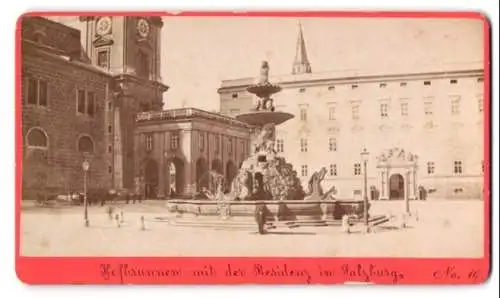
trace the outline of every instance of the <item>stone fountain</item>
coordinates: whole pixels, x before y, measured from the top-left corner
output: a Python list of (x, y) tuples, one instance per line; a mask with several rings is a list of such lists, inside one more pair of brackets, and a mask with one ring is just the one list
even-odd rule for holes
[[(257, 99), (253, 110), (236, 116), (237, 120), (247, 123), (253, 127), (251, 138), (251, 150), (249, 156), (244, 161), (230, 185), (230, 193), (223, 193), (224, 178), (221, 174), (209, 171), (210, 179), (217, 182), (212, 191), (206, 189), (202, 191), (208, 200), (172, 200), (167, 205), (168, 209), (178, 217), (183, 214), (190, 214), (198, 218), (195, 225), (211, 226), (199, 218), (204, 217), (217, 216), (226, 223), (210, 223), (215, 226), (222, 225), (241, 227), (241, 219), (254, 218), (256, 207), (264, 204), (269, 211), (267, 216), (269, 221), (302, 222), (313, 223), (320, 225), (338, 225), (345, 214), (361, 219), (365, 208), (362, 201), (334, 199), (335, 187), (323, 193), (321, 183), (326, 174), (326, 169), (322, 168), (310, 177), (307, 191), (303, 190), (299, 179), (291, 164), (286, 162), (285, 158), (279, 156), (275, 150), (276, 126), (294, 118), (293, 114), (275, 110), (271, 96), (281, 91), (281, 87), (269, 82), (269, 64), (265, 61), (261, 64), (259, 81), (255, 84), (248, 87), (247, 91), (255, 95)], [(374, 220), (382, 220), (375, 217)], [(250, 225), (254, 224), (252, 219)]]
[(260, 79), (258, 83), (248, 87), (247, 91), (255, 95), (257, 99), (254, 110), (243, 114), (237, 115), (236, 119), (252, 126), (251, 147), (250, 155), (243, 163), (231, 185), (231, 195), (235, 198), (243, 200), (254, 199), (251, 194), (257, 190), (254, 182), (256, 173), (260, 173), (263, 179), (263, 189), (268, 198), (272, 200), (299, 200), (303, 199), (305, 195), (300, 182), (291, 164), (287, 163), (284, 158), (278, 157), (275, 148), (276, 126), (285, 122), (293, 118), (293, 114), (275, 110), (271, 95), (281, 91), (281, 86), (269, 83), (269, 64), (265, 61), (261, 64)]

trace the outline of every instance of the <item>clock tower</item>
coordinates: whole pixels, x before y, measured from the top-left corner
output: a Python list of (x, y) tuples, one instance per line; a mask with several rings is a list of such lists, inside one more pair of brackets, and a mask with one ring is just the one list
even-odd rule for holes
[(163, 25), (161, 17), (138, 16), (101, 16), (99, 17), (81, 17), (79, 21), (83, 23), (82, 40), (89, 62), (112, 75), (109, 99), (106, 104), (108, 142), (109, 142), (108, 152), (112, 155), (113, 167), (112, 171), (114, 188), (119, 189), (125, 188), (133, 190), (134, 186), (134, 177), (137, 172), (134, 165), (134, 147), (140, 144), (134, 144), (134, 134), (136, 113), (147, 111), (162, 110), (163, 104), (163, 94), (169, 88), (161, 82), (161, 32)]

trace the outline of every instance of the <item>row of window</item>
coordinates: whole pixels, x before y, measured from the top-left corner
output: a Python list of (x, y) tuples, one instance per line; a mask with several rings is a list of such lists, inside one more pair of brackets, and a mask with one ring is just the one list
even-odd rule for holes
[[(454, 161), (453, 164), (452, 174), (463, 174), (463, 161)], [(360, 176), (362, 173), (361, 163), (355, 163), (353, 166), (353, 176)], [(338, 172), (337, 171), (337, 164), (330, 164), (328, 171), (329, 176), (337, 176)], [(435, 162), (427, 162), (427, 174), (431, 175), (435, 173)], [(301, 165), (301, 169), (300, 173), (302, 177), (309, 177), (308, 165)], [(484, 161), (481, 164), (481, 172), (484, 173)]]
[[(42, 128), (34, 127), (29, 130), (26, 136), (26, 143), (28, 148), (35, 149), (44, 149), (44, 150), (48, 149), (49, 143), (49, 139), (48, 135)], [(94, 144), (92, 138), (89, 136), (83, 135), (78, 138), (77, 143), (77, 150), (82, 153), (87, 153), (92, 154), (94, 151)]]
[[(180, 134), (173, 131), (170, 135), (170, 149), (174, 150), (179, 148), (180, 138)], [(153, 135), (150, 134), (145, 136), (145, 146), (147, 151), (153, 150)], [(198, 143), (199, 149), (202, 153), (205, 149), (205, 133), (200, 132), (198, 138)], [(229, 138), (227, 144), (227, 152), (232, 155), (233, 152), (234, 143), (234, 138)], [(220, 136), (215, 134), (213, 141), (214, 146), (216, 151), (220, 151)], [(240, 140), (240, 145), (245, 154), (244, 140)]]
[[(453, 85), (458, 84), (458, 80), (456, 79), (450, 79), (448, 83)], [(382, 82), (383, 83), (379, 83), (379, 88), (384, 88), (388, 87), (388, 83)], [(327, 87), (328, 91), (335, 91), (336, 87), (335, 85), (331, 85)], [(431, 81), (427, 80), (422, 82), (424, 86), (431, 86)], [(402, 87), (407, 87), (408, 83), (406, 82), (399, 82), (399, 86)], [(476, 79), (478, 83), (483, 83), (484, 79), (485, 78), (481, 77)], [(307, 89), (305, 88), (299, 88), (298, 91), (300, 93), (305, 93)], [(351, 84), (351, 89), (356, 89), (360, 86), (357, 84)], [(234, 92), (236, 93), (232, 93), (232, 97), (233, 99), (237, 99), (238, 97), (238, 93)]]
[[(44, 107), (48, 106), (48, 85), (47, 81), (39, 79), (29, 78), (27, 81), (28, 86), (27, 89), (27, 104), (34, 105)], [(96, 113), (96, 93), (84, 90), (77, 90), (76, 95), (76, 109), (78, 114), (87, 115), (93, 117)]]
[[(380, 83), (379, 84), (379, 88), (384, 88), (388, 87), (388, 83), (384, 82)], [(448, 84), (454, 84), (452, 85), (458, 84), (458, 80), (456, 79), (450, 79)], [(423, 85), (426, 86), (431, 86), (431, 81), (429, 80), (425, 80), (427, 81), (423, 81)], [(335, 85), (331, 85), (327, 87), (328, 91), (335, 91)], [(402, 87), (407, 87), (408, 83), (406, 82), (399, 82), (399, 86)], [(355, 89), (359, 88), (359, 84), (352, 84), (350, 89)], [(299, 88), (297, 92), (302, 93), (306, 92), (306, 88)], [(476, 79), (478, 83), (481, 83), (485, 80), (481, 77)]]
[[(452, 96), (450, 104), (450, 110), (452, 115), (460, 115), (461, 111), (461, 98), (458, 96)], [(427, 97), (429, 98), (425, 98), (424, 105), (424, 115), (434, 115), (434, 103), (433, 98)], [(390, 105), (385, 102), (380, 104), (379, 106), (380, 118), (388, 118), (390, 114)], [(354, 120), (360, 120), (360, 104), (353, 104), (351, 107), (351, 118)], [(400, 102), (400, 115), (405, 117), (409, 115), (409, 102)], [(337, 110), (335, 106), (330, 106), (328, 109), (328, 120), (336, 120), (336, 114)], [(308, 121), (308, 108), (300, 108), (300, 121)], [(477, 101), (477, 109), (479, 113), (483, 112), (483, 96), (478, 96)]]

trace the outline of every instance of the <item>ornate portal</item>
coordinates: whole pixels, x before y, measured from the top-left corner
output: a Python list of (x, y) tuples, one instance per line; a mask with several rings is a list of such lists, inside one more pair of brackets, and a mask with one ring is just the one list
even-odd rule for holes
[(418, 156), (406, 151), (402, 148), (395, 147), (381, 153), (377, 158), (377, 177), (378, 189), (380, 189), (380, 200), (399, 199), (416, 199), (418, 191), (417, 190), (418, 185), (417, 180)]

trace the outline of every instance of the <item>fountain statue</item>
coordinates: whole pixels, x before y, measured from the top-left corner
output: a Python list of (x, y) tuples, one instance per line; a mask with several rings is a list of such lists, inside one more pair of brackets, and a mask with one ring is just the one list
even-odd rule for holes
[(253, 111), (235, 116), (237, 119), (253, 126), (250, 156), (245, 160), (231, 184), (231, 190), (229, 196), (239, 200), (252, 200), (253, 186), (256, 173), (262, 175), (263, 182), (262, 191), (266, 192), (272, 200), (299, 200), (304, 199), (305, 194), (293, 168), (291, 164), (287, 163), (284, 158), (278, 156), (275, 149), (276, 131), (276, 126), (294, 117), (292, 114), (280, 111), (275, 111), (275, 109), (271, 95), (281, 91), (280, 87), (269, 82), (269, 65), (267, 61), (261, 63), (260, 78), (257, 84), (248, 87), (247, 91), (257, 96), (257, 102)]

